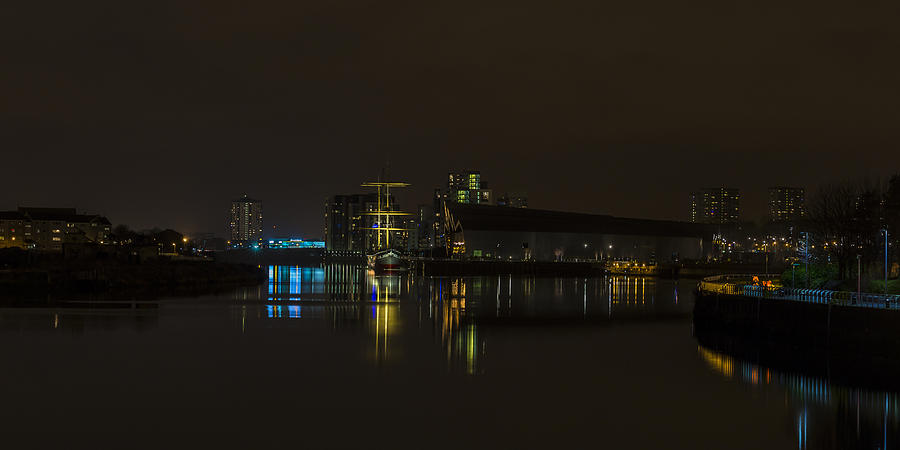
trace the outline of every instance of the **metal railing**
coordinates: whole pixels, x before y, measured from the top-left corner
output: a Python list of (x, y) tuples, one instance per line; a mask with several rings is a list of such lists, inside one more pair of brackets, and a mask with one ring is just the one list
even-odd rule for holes
[(892, 309), (900, 309), (900, 295), (890, 295), (816, 289), (792, 289), (779, 287), (755, 285), (747, 282), (755, 276), (763, 280), (761, 275), (722, 275), (704, 278), (700, 283), (699, 288), (701, 292), (729, 295), (741, 295), (749, 297), (820, 304), (826, 304), (867, 308)]
[(707, 277), (701, 280), (699, 287), (701, 291), (729, 295), (744, 295), (743, 287), (750, 284), (755, 277), (760, 280), (768, 281), (776, 279), (776, 275), (742, 274), (727, 274)]

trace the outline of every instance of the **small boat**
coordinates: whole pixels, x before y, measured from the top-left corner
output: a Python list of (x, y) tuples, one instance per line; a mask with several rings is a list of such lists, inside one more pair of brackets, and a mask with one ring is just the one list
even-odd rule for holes
[(377, 273), (381, 273), (404, 272), (408, 270), (408, 265), (399, 252), (393, 249), (386, 249), (369, 256), (369, 266)]

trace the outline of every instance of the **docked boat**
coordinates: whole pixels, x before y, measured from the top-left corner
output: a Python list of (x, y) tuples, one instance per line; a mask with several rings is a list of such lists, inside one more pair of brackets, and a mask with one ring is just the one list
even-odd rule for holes
[(388, 249), (369, 256), (370, 267), (377, 273), (385, 273), (404, 272), (408, 270), (408, 265), (401, 254), (397, 251), (393, 249)]
[(394, 233), (409, 231), (405, 228), (396, 226), (395, 217), (400, 216), (406, 216), (411, 214), (398, 210), (392, 206), (390, 192), (391, 188), (400, 188), (410, 186), (406, 182), (388, 182), (380, 181), (363, 183), (362, 187), (372, 187), (377, 189), (376, 209), (367, 211), (361, 214), (374, 217), (370, 224), (365, 227), (375, 235), (370, 237), (372, 253), (367, 255), (369, 267), (377, 273), (388, 273), (403, 272), (408, 269), (408, 264), (400, 252), (391, 247), (391, 237)]

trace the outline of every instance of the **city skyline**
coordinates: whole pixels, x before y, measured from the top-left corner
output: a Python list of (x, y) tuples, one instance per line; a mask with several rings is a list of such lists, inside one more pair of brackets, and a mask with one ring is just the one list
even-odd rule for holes
[(900, 35), (897, 2), (777, 1), (398, 1), (320, 0), (193, 1), (47, 0), (4, 4), (0, 18), (0, 330), (4, 364), (3, 438), (9, 448), (158, 448), (508, 449), (875, 449), (900, 448), (900, 282)]
[[(115, 215), (90, 206), (83, 208), (79, 204), (78, 209), (88, 214), (95, 214), (109, 217), (112, 225), (124, 225), (137, 230), (168, 229), (177, 229), (190, 234), (208, 233), (225, 238), (232, 238), (232, 221), (231, 212), (223, 214), (221, 210), (215, 212), (216, 221), (206, 217), (199, 217), (195, 212), (189, 221), (180, 223), (209, 223), (209, 228), (198, 228), (180, 227), (155, 216), (147, 224), (131, 223), (119, 220)], [(298, 211), (288, 203), (281, 211), (267, 206), (265, 226), (260, 230), (260, 236), (273, 237), (301, 236), (309, 238), (323, 238), (322, 226), (324, 222), (319, 217), (319, 224), (304, 220), (299, 227), (298, 216), (312, 216), (311, 212), (303, 211), (292, 215), (290, 211)], [(680, 200), (680, 204), (673, 208), (673, 216), (656, 216), (644, 214), (625, 215), (589, 208), (579, 208), (577, 204), (571, 210), (549, 205), (535, 205), (529, 201), (529, 208), (553, 211), (594, 214), (660, 220), (670, 220), (682, 222), (692, 222), (690, 200), (693, 195), (706, 189), (694, 189), (687, 190)], [(771, 190), (775, 185), (756, 190), (748, 190), (736, 185), (741, 195), (739, 222), (764, 223), (771, 220)], [(443, 171), (443, 186), (436, 182), (436, 187), (431, 189), (427, 197), (420, 199), (419, 192), (415, 192), (415, 198), (408, 192), (397, 192), (398, 203), (411, 210), (423, 204), (431, 204), (435, 188), (446, 192), (448, 171)], [(66, 203), (34, 204), (10, 202), (12, 206), (6, 209), (24, 208), (71, 207)], [(330, 199), (335, 195), (348, 195), (359, 190), (358, 184), (350, 183), (348, 189), (326, 196), (324, 200)], [(236, 200), (232, 199), (226, 201), (222, 199), (222, 208), (231, 211)], [(253, 202), (270, 203), (260, 196), (253, 194)], [(815, 195), (815, 189), (797, 187)], [(647, 197), (645, 207), (654, 201), (654, 197)], [(499, 198), (492, 198), (488, 204), (496, 205)], [(830, 180), (823, 184), (829, 184), (839, 180)], [(501, 186), (499, 191), (504, 192), (508, 191)], [(245, 191), (241, 191), (241, 196), (246, 197)], [(493, 182), (493, 176), (489, 174), (489, 179)], [(412, 185), (409, 190), (416, 191)], [(215, 205), (219, 202), (207, 202)], [(685, 196), (689, 201), (685, 203)], [(749, 203), (747, 197), (752, 199)]]
[(229, 199), (248, 191), (267, 203), (267, 221), (292, 234), (318, 234), (322, 200), (336, 193), (348, 193), (389, 163), (390, 173), (411, 183), (409, 204), (424, 202), (453, 167), (478, 167), (494, 185), (529, 193), (530, 207), (665, 219), (684, 219), (684, 198), (694, 187), (728, 184), (742, 187), (748, 218), (766, 215), (766, 187), (781, 184), (805, 186), (811, 194), (820, 180), (884, 176), (900, 165), (900, 130), (895, 126), (900, 95), (894, 83), (900, 66), (890, 52), (899, 42), (890, 11), (878, 6), (858, 10), (820, 2), (803, 7), (771, 2), (744, 8), (683, 7), (668, 3), (608, 5), (574, 0), (548, 14), (546, 5), (534, 2), (517, 3), (515, 14), (479, 3), (384, 5), (354, 15), (338, 5), (277, 2), (254, 5), (157, 3), (156, 9), (103, 1), (90, 5), (21, 3), (10, 6), (7, 16), (17, 18), (0, 29), (6, 93), (0, 112), (5, 174), (0, 179), (0, 209), (56, 205), (80, 208), (132, 226), (221, 232)]

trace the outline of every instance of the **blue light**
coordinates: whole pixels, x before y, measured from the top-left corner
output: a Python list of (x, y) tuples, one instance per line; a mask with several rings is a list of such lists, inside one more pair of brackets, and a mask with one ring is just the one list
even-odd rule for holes
[(278, 239), (270, 240), (268, 247), (271, 249), (280, 249), (303, 248), (325, 248), (325, 242), (320, 240), (305, 240), (298, 238), (286, 238), (282, 239)]

